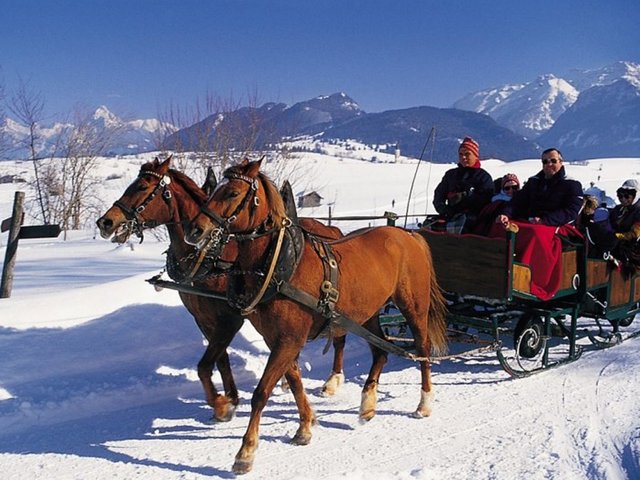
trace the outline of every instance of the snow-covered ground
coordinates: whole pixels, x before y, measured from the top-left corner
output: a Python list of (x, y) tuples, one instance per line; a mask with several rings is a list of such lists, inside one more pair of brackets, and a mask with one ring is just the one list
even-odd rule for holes
[[(19, 245), (12, 298), (0, 300), (0, 477), (8, 479), (169, 479), (232, 478), (231, 468), (248, 420), (251, 394), (269, 354), (262, 340), (247, 322), (230, 347), (232, 367), (243, 398), (235, 419), (227, 423), (213, 423), (194, 368), (204, 349), (201, 334), (174, 291), (157, 292), (144, 281), (163, 267), (166, 244), (147, 234), (144, 244), (118, 247), (99, 238), (91, 231), (71, 232), (68, 239), (22, 240)], [(640, 479), (640, 338), (604, 351), (587, 348), (580, 361), (524, 379), (512, 380), (500, 367), (492, 352), (454, 362), (446, 361), (434, 366), (435, 399), (433, 416), (420, 420), (410, 417), (419, 400), (419, 370), (411, 361), (391, 356), (380, 381), (378, 415), (366, 425), (358, 422), (359, 395), (371, 361), (368, 347), (362, 340), (348, 336), (345, 366), (346, 383), (334, 398), (324, 398), (319, 390), (330, 369), (331, 355), (322, 355), (323, 341), (308, 344), (300, 358), (306, 388), (319, 419), (309, 446), (293, 446), (287, 442), (297, 428), (296, 407), (291, 394), (276, 388), (261, 421), (261, 440), (254, 467), (246, 479)], [(331, 202), (333, 215), (380, 215), (386, 210), (404, 214), (416, 163), (374, 163), (352, 158), (307, 153), (302, 158), (307, 184), (294, 180), (294, 191), (316, 189), (324, 198), (325, 205), (300, 212), (304, 215), (326, 216)], [(586, 186), (592, 181), (612, 195), (625, 178), (640, 178), (640, 158), (595, 160), (567, 165), (567, 172)], [(448, 166), (421, 164), (408, 213), (420, 221), (430, 201), (429, 195)], [(125, 177), (104, 183), (104, 206), (110, 205), (138, 172), (140, 158), (104, 161), (104, 175), (119, 171)], [(508, 164), (494, 159), (482, 164), (495, 177), (514, 171), (522, 179), (539, 171), (539, 159)], [(0, 218), (9, 217), (14, 191), (24, 185), (0, 185)], [(0, 174), (29, 170), (27, 164), (0, 162)], [(4, 258), (7, 234), (2, 233), (0, 255)], [(339, 225), (348, 230), (362, 225), (351, 222)]]

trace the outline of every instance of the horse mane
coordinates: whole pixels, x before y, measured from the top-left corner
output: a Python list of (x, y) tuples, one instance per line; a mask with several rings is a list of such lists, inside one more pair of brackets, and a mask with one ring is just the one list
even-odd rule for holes
[(190, 177), (183, 173), (173, 169), (169, 170), (174, 181), (180, 185), (186, 192), (190, 194), (195, 201), (200, 205), (204, 203), (207, 199), (207, 196), (203, 189), (194, 182)]
[(265, 194), (269, 205), (270, 205), (270, 215), (275, 225), (281, 225), (287, 216), (285, 205), (280, 192), (271, 179), (261, 172), (259, 172), (258, 176), (265, 190)]
[[(169, 172), (173, 181), (180, 185), (196, 202), (199, 206), (207, 200), (207, 196), (203, 189), (199, 186), (189, 177), (185, 174), (170, 167)], [(140, 169), (140, 172), (149, 171), (158, 173), (157, 171), (160, 164), (158, 161), (151, 161), (143, 164)]]

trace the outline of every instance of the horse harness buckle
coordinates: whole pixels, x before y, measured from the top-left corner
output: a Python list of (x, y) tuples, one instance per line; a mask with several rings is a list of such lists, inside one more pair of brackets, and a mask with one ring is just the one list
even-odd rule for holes
[(326, 242), (318, 242), (317, 239), (314, 243), (318, 254), (322, 261), (324, 270), (324, 280), (320, 287), (321, 297), (319, 301), (319, 306), (325, 317), (330, 318), (334, 316), (335, 308), (339, 298), (338, 282), (339, 276), (338, 264), (332, 249)]
[(321, 286), (321, 291), (324, 295), (322, 301), (328, 304), (333, 308), (337, 302), (339, 297), (339, 292), (329, 280), (324, 280)]

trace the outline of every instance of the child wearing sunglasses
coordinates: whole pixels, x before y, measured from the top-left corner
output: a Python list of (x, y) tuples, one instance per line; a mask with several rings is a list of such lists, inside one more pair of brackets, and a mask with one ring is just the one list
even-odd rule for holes
[(520, 182), (516, 174), (512, 173), (507, 173), (502, 177), (501, 182), (501, 187), (500, 192), (497, 193), (492, 197), (491, 202), (502, 201), (510, 201), (515, 193), (520, 190)]

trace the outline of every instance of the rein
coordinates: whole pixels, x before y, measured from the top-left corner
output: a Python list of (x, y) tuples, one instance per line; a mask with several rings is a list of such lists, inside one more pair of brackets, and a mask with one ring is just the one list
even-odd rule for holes
[(254, 311), (255, 308), (262, 299), (273, 277), (278, 259), (279, 259), (282, 245), (287, 226), (291, 225), (291, 221), (287, 218), (283, 222), (283, 226), (280, 228), (271, 262), (267, 273), (260, 289), (252, 301), (239, 312), (243, 315), (246, 315)]

